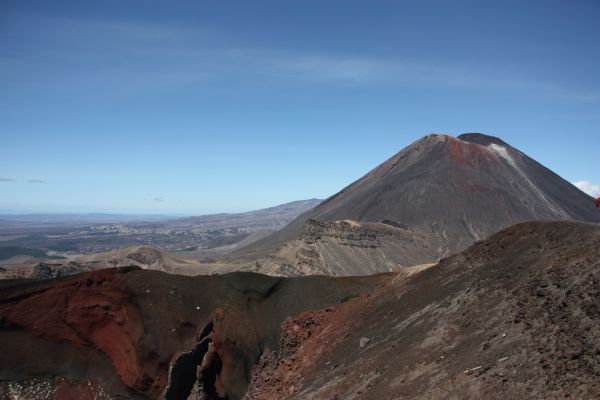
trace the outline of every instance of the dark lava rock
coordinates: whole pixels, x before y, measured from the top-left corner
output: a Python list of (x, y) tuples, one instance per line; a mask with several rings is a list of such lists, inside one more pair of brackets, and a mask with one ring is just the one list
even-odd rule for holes
[(30, 278), (37, 279), (48, 279), (77, 274), (90, 270), (83, 265), (74, 262), (70, 262), (66, 265), (62, 264), (40, 263), (36, 265), (31, 273)]

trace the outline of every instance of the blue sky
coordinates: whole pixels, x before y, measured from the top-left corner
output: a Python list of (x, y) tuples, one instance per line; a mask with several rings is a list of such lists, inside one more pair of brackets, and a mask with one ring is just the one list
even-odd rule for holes
[(600, 3), (596, 1), (355, 1), (351, 0), (243, 1), (49, 1), (5, 0), (0, 3), (0, 210), (58, 212), (199, 213), (248, 210), (305, 198), (330, 196), (421, 136), (431, 133), (485, 132), (504, 139), (569, 180), (599, 183), (600, 115)]

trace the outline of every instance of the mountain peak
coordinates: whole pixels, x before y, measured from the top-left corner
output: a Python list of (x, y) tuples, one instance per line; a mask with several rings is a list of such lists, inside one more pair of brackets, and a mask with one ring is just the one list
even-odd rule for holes
[[(282, 230), (244, 250), (245, 254), (265, 254), (273, 249), (297, 238), (302, 234), (305, 221), (311, 219), (322, 222), (348, 220), (369, 223), (385, 220), (401, 222), (410, 228), (412, 233), (423, 238), (424, 247), (408, 249), (409, 244), (401, 240), (392, 246), (402, 246), (401, 251), (407, 255), (426, 248), (428, 254), (419, 259), (419, 263), (426, 263), (463, 249), (474, 242), (515, 223), (531, 220), (576, 220), (594, 222), (600, 221), (600, 215), (588, 197), (562, 178), (497, 137), (476, 133), (466, 133), (457, 137), (443, 134), (431, 134), (421, 138), (314, 208), (303, 214)], [(417, 259), (394, 259), (395, 264), (407, 264)], [(353, 256), (347, 255), (343, 262), (345, 266)]]
[(505, 146), (509, 145), (498, 137), (489, 135), (482, 133), (467, 133), (461, 134), (456, 137), (450, 134), (440, 133), (431, 133), (418, 140), (412, 144), (418, 145), (429, 144), (433, 144), (441, 142), (452, 142), (459, 141), (486, 146), (493, 144)]
[(482, 145), (486, 145), (494, 144), (506, 146), (507, 145), (504, 141), (497, 137), (480, 133), (463, 133), (456, 138), (466, 142), (474, 143)]
[(426, 142), (443, 142), (454, 138), (452, 135), (440, 133), (431, 133), (414, 142), (414, 144)]

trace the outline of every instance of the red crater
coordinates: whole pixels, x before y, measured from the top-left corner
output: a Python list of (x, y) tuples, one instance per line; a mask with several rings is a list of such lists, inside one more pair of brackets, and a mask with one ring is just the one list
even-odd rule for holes
[(132, 303), (119, 270), (99, 270), (99, 271), (65, 280), (63, 282), (42, 288), (9, 300), (0, 306), (0, 319), (6, 324), (19, 326), (39, 337), (53, 341), (94, 347), (107, 355), (111, 360), (115, 369), (126, 385), (145, 392), (148, 388), (148, 381), (139, 357), (139, 344), (143, 331), (142, 317), (136, 306)]
[(453, 137), (448, 137), (448, 156), (451, 161), (455, 163), (464, 164), (473, 163), (475, 160), (483, 158), (491, 158), (493, 153), (489, 151), (486, 147), (476, 143), (469, 143)]

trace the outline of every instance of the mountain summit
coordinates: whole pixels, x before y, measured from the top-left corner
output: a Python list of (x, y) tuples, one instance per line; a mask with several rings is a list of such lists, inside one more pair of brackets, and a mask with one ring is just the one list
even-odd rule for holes
[[(411, 253), (410, 262), (429, 262), (464, 249), (471, 244), (515, 223), (531, 220), (571, 220), (600, 222), (600, 215), (591, 198), (567, 181), (499, 138), (478, 133), (468, 133), (456, 137), (438, 134), (432, 134), (421, 138), (316, 207), (303, 214), (282, 230), (237, 253), (244, 257), (257, 257), (273, 251), (287, 242), (301, 237), (309, 219), (321, 222), (352, 220), (359, 224), (384, 222), (389, 226), (404, 227), (415, 235), (414, 240), (422, 240), (423, 254)], [(401, 262), (403, 257), (399, 255), (394, 258), (401, 265), (409, 261)]]

